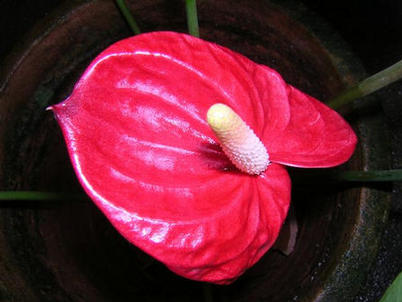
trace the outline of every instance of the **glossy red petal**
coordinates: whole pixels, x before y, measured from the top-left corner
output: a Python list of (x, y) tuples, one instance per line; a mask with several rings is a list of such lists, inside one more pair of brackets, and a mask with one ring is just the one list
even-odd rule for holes
[(336, 112), (317, 100), (301, 92), (295, 88), (289, 85), (287, 89), (290, 108), (290, 118), (285, 128), (278, 134), (268, 127), (265, 128), (264, 136), (264, 142), (270, 155), (270, 159), (275, 162), (290, 166), (312, 168), (336, 166), (345, 162), (350, 158), (354, 151), (357, 142), (357, 138), (354, 132), (348, 123)]
[[(131, 242), (164, 263), (173, 271), (187, 278), (218, 283), (230, 283), (262, 256), (274, 242), (284, 221), (290, 200), (290, 181), (286, 171), (281, 165), (271, 164), (263, 175), (256, 177), (245, 175), (231, 169), (231, 165), (215, 145), (207, 142), (179, 123), (160, 129), (160, 140), (153, 138), (152, 142), (143, 137), (139, 138), (139, 120), (132, 118), (133, 127), (122, 126), (114, 116), (104, 112), (101, 119), (93, 112), (75, 108), (79, 103), (73, 97), (53, 109), (62, 127), (76, 173), (86, 191), (120, 233)], [(158, 107), (161, 100), (148, 104), (148, 110), (154, 106)], [(143, 121), (140, 125), (144, 130), (152, 127)], [(178, 137), (183, 131), (188, 132), (187, 136)], [(172, 146), (176, 141), (179, 147)], [(182, 148), (181, 144), (186, 145), (186, 149)]]
[[(248, 74), (258, 66), (243, 57), (221, 47), (184, 35), (172, 33), (156, 33), (143, 35), (116, 43), (95, 59), (77, 84), (72, 94), (65, 102), (52, 107), (62, 128), (74, 168), (85, 190), (117, 229), (125, 238), (164, 263), (173, 271), (188, 278), (219, 283), (231, 282), (259, 259), (273, 243), (285, 218), (290, 199), (290, 182), (284, 167), (272, 163), (263, 175), (255, 177), (236, 172), (215, 142), (213, 134), (205, 120), (207, 110), (214, 102), (224, 102), (242, 114), (243, 118), (258, 131), (262, 132), (266, 111), (273, 116), (290, 111), (287, 102), (275, 104), (257, 102), (258, 93)], [(272, 91), (267, 95), (283, 97), (287, 95), (282, 79), (272, 72)], [(279, 129), (287, 125), (287, 120), (283, 119), (273, 125)], [(275, 88), (275, 80), (280, 88)]]

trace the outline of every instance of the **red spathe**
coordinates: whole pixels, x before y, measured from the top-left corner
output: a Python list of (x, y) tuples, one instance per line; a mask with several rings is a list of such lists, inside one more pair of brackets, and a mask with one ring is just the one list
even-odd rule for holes
[[(231, 282), (257, 261), (273, 244), (285, 219), (290, 201), (290, 179), (283, 165), (303, 167), (331, 167), (347, 161), (353, 152), (356, 144), (356, 136), (348, 124), (337, 113), (311, 97), (286, 84), (278, 73), (225, 48), (184, 34), (169, 32), (155, 32), (140, 35), (115, 43), (99, 55), (86, 70), (68, 99), (52, 108), (62, 128), (72, 162), (78, 177), (85, 190), (114, 226), (126, 239), (164, 263), (173, 271), (187, 278), (223, 284)], [(266, 171), (258, 176), (245, 175), (235, 169), (223, 153), (206, 121), (206, 113), (210, 106), (218, 102), (227, 104), (251, 127), (267, 148), (271, 162)]]

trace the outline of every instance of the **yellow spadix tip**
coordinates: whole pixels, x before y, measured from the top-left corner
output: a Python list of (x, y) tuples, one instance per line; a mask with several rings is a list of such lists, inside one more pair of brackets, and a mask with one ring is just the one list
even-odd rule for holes
[(269, 156), (265, 147), (249, 126), (242, 120), (240, 116), (229, 107), (221, 103), (217, 103), (210, 107), (207, 113), (207, 122), (214, 132), (218, 139), (223, 151), (238, 169), (246, 173), (253, 175), (257, 175), (265, 171), (269, 163)]
[(223, 131), (227, 130), (232, 127), (233, 127), (233, 120), (236, 119), (236, 114), (231, 108), (224, 104), (218, 103), (213, 105), (209, 108), (209, 109), (207, 113), (207, 121), (210, 126), (211, 127), (215, 130), (219, 131)]

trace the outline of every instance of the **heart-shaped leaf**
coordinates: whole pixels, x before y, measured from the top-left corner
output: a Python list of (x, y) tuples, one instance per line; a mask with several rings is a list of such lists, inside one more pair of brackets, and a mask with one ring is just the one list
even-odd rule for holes
[[(52, 107), (62, 129), (73, 165), (80, 181), (88, 194), (121, 234), (131, 242), (167, 265), (172, 271), (191, 279), (220, 283), (230, 283), (257, 261), (273, 244), (285, 219), (290, 200), (290, 181), (285, 168), (277, 163), (311, 167), (336, 165), (345, 161), (350, 157), (356, 142), (355, 134), (341, 117), (317, 101), (288, 86), (277, 73), (221, 46), (182, 34), (167, 32), (140, 35), (118, 42), (103, 52), (91, 63), (67, 100)], [(236, 170), (221, 150), (212, 131), (205, 120), (208, 108), (216, 102), (225, 103), (240, 115), (267, 147), (272, 161), (265, 172), (258, 176), (245, 175)]]

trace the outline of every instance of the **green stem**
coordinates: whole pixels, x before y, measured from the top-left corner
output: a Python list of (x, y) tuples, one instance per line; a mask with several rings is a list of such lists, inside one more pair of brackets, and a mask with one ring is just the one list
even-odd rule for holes
[(332, 99), (327, 103), (330, 108), (337, 109), (343, 106), (352, 102), (356, 99), (363, 97), (384, 87), (402, 78), (402, 60), (393, 65), (371, 76), (354, 86), (348, 89), (342, 93), (338, 96)]
[(134, 34), (140, 34), (141, 32), (133, 16), (130, 11), (126, 5), (124, 0), (116, 0), (116, 3), (117, 5)]
[(203, 291), (204, 289), (204, 301), (207, 302), (213, 302), (213, 296), (211, 284), (204, 284)]
[(22, 201), (55, 201), (78, 200), (88, 200), (88, 197), (82, 194), (75, 194), (67, 193), (53, 192), (31, 191), (0, 191), (0, 201), (13, 201), (17, 200)]
[(186, 7), (187, 21), (188, 29), (189, 33), (195, 37), (199, 37), (199, 31), (198, 18), (197, 11), (196, 0), (187, 0), (185, 1)]

